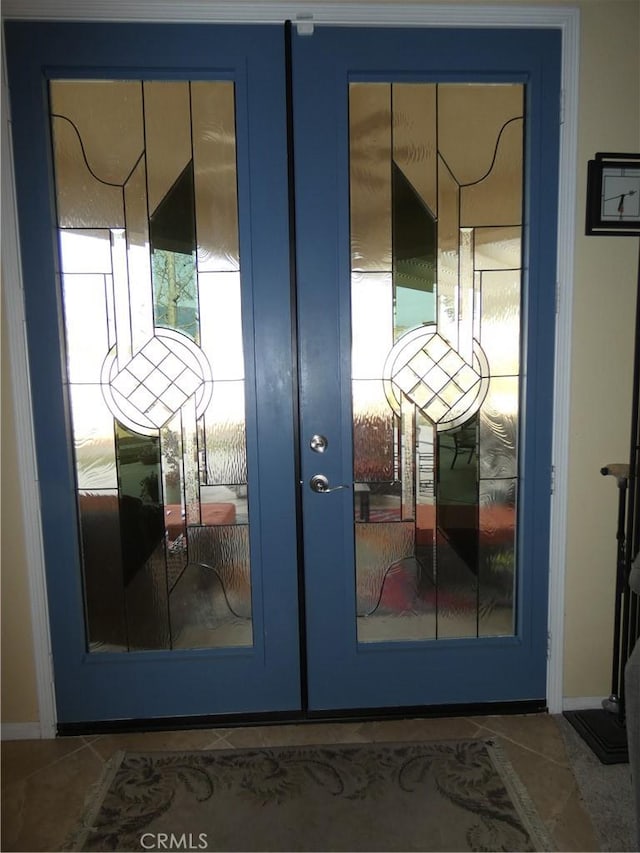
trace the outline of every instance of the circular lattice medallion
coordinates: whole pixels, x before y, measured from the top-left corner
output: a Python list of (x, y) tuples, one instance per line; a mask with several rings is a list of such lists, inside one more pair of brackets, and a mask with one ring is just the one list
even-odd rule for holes
[(489, 378), (489, 364), (485, 353), (477, 340), (473, 339), (473, 350), (472, 363), (467, 362), (438, 332), (436, 325), (428, 325), (411, 330), (398, 339), (387, 357), (384, 368), (383, 379), (387, 400), (396, 414), (400, 416), (403, 396), (410, 401), (441, 431), (452, 429), (466, 422), (480, 408), (488, 390)]

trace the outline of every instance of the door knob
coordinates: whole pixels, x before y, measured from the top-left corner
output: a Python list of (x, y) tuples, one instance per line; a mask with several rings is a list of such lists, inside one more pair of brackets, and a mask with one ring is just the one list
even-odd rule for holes
[(328, 478), (322, 474), (316, 474), (309, 481), (310, 488), (315, 492), (320, 493), (328, 493), (343, 489), (349, 489), (350, 485), (343, 484), (330, 488)]

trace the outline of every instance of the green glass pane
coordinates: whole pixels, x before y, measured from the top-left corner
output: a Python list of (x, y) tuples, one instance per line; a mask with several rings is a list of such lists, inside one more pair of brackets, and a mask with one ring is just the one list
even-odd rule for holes
[(198, 341), (198, 325), (194, 196), (193, 166), (190, 162), (164, 197), (150, 218), (149, 228), (152, 254), (152, 272), (154, 303), (154, 317), (156, 325), (167, 327), (184, 332), (194, 340)]
[(395, 307), (395, 338), (399, 337), (403, 332), (420, 325), (435, 322), (436, 236), (436, 224), (433, 216), (397, 165), (393, 164), (392, 169), (393, 203), (392, 208), (393, 230), (393, 276)]

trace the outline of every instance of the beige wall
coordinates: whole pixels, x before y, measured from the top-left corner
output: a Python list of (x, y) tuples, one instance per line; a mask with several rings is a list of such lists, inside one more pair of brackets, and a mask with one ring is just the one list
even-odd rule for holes
[(638, 237), (584, 237), (585, 181), (587, 161), (598, 151), (640, 152), (640, 3), (636, 0), (581, 2), (582, 37), (581, 42), (577, 217), (572, 348), (568, 534), (567, 544), (564, 694), (568, 696), (596, 696), (609, 693), (611, 673), (616, 543), (615, 539), (618, 492), (614, 478), (601, 476), (600, 468), (608, 463), (629, 460), (633, 340), (638, 262)]
[(2, 385), (1, 404), (2, 420), (1, 443), (2, 464), (1, 471), (1, 563), (2, 575), (1, 604), (1, 676), (2, 722), (38, 722), (38, 707), (31, 630), (28, 581), (24, 557), (24, 530), (18, 476), (15, 423), (13, 413), (6, 328), (6, 312), (2, 311)]
[[(610, 682), (617, 493), (614, 481), (598, 473), (605, 463), (628, 460), (633, 338), (638, 250), (637, 238), (583, 237), (586, 163), (598, 151), (640, 151), (640, 0), (583, 0), (575, 5), (581, 9), (581, 42), (578, 175), (571, 387), (570, 453), (569, 460), (564, 695), (573, 697), (608, 695)], [(30, 722), (37, 718), (35, 684), (22, 527), (19, 518), (14, 427), (6, 357), (3, 346), (2, 441), (2, 722)]]

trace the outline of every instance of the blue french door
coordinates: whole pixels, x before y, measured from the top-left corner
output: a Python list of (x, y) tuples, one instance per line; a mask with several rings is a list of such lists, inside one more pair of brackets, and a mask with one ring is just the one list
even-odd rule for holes
[(19, 215), (58, 720), (62, 722), (288, 710), (300, 707), (295, 460), (290, 295), (284, 58), (280, 28), (48, 25), (7, 23)]
[[(544, 699), (546, 692), (546, 633), (550, 490), (560, 42), (558, 32), (526, 31), (317, 28), (313, 36), (294, 39), (294, 94), (302, 465), (309, 703), (312, 708), (385, 707)], [(312, 477), (325, 475), (325, 490), (313, 491)], [(316, 435), (328, 439), (319, 454)]]
[(535, 700), (544, 702), (545, 688), (560, 38), (552, 31), (316, 28), (310, 37), (277, 26), (32, 24), (7, 22), (6, 33), (28, 342), (58, 717), (61, 724), (108, 720)]

